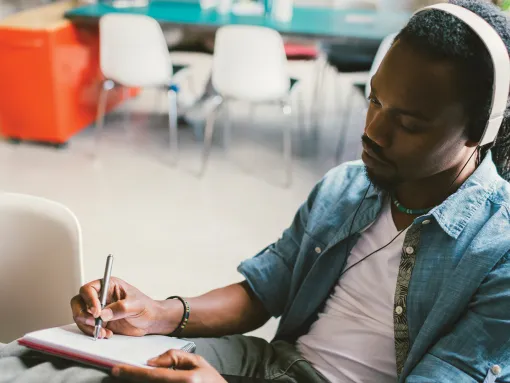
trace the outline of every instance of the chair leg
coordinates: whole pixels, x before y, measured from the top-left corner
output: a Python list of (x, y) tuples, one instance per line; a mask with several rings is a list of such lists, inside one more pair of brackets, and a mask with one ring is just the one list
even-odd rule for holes
[(193, 96), (198, 97), (199, 97), (201, 93), (200, 92), (198, 89), (196, 82), (196, 79), (193, 75), (192, 77), (192, 73), (187, 73), (186, 76), (186, 80), (188, 84), (189, 89), (193, 95)]
[[(304, 156), (306, 149), (306, 143), (310, 137), (307, 133), (307, 129), (305, 117), (306, 117), (304, 101), (301, 92), (297, 92), (296, 96), (297, 100), (297, 109), (296, 113), (299, 135), (299, 142), (298, 142), (300, 149), (300, 155)], [(315, 137), (312, 138), (315, 139)]]
[[(126, 136), (129, 140), (131, 135), (129, 127), (130, 123), (130, 114), (128, 108), (125, 108), (124, 115), (124, 126), (123, 126)], [(129, 99), (129, 97), (130, 89), (127, 87), (123, 87), (122, 92), (123, 90), (123, 97), (124, 101)]]
[[(285, 180), (284, 187), (289, 187), (292, 182), (292, 122), (287, 121), (284, 125), (283, 136), (283, 156), (285, 171)], [(292, 106), (287, 102), (282, 103), (282, 111), (285, 116), (292, 117)]]
[(227, 99), (224, 99), (222, 106), (222, 110), (225, 115), (225, 124), (223, 128), (223, 145), (225, 152), (226, 156), (228, 156), (228, 152), (230, 148), (231, 138), (232, 125), (231, 114), (229, 110), (230, 104)]
[[(332, 80), (333, 86), (333, 96), (332, 98), (333, 106), (330, 110), (332, 114), (332, 123), (335, 125), (338, 117), (338, 111), (336, 106), (340, 103), (344, 102), (343, 96), (344, 90), (342, 87), (342, 82), (340, 78), (341, 74), (335, 70), (334, 73), (335, 77), (333, 82)], [(350, 101), (346, 102), (350, 104)]]
[(348, 96), (344, 111), (342, 126), (340, 132), (340, 136), (337, 145), (335, 158), (336, 164), (339, 164), (341, 157), (345, 150), (346, 142), (347, 138), (347, 134), (349, 130), (349, 125), (351, 118), (352, 110), (356, 93), (355, 88), (352, 86)]
[(320, 123), (320, 118), (322, 114), (323, 110), (321, 103), (325, 100), (322, 94), (324, 86), (325, 77), (327, 66), (327, 62), (326, 58), (321, 56), (316, 61), (314, 69), (315, 73), (313, 96), (312, 101), (310, 117), (311, 121), (310, 124), (315, 133), (318, 131)]
[(101, 88), (98, 103), (97, 115), (96, 120), (96, 130), (95, 134), (96, 148), (98, 148), (103, 134), (105, 116), (107, 101), (108, 92), (113, 89), (115, 84), (112, 80), (106, 80), (102, 81)]
[(174, 156), (173, 161), (174, 164), (177, 163), (179, 154), (178, 139), (178, 126), (177, 103), (177, 93), (173, 89), (169, 89), (167, 93), (168, 97), (168, 101), (169, 135), (169, 148), (171, 153)]
[(201, 164), (199, 172), (199, 176), (201, 177), (204, 175), (210, 154), (214, 129), (215, 120), (219, 109), (223, 103), (223, 98), (220, 96), (216, 96), (214, 100), (215, 104), (207, 117), (206, 122), (204, 134), (204, 142), (203, 147)]

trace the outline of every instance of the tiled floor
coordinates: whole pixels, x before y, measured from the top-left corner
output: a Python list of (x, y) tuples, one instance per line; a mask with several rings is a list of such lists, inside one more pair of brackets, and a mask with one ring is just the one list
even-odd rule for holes
[[(155, 106), (156, 95), (149, 90), (108, 117), (105, 137), (99, 150), (94, 147), (92, 128), (73, 138), (66, 150), (57, 150), (25, 144), (15, 146), (0, 142), (0, 189), (37, 195), (64, 203), (76, 213), (83, 228), (85, 278), (89, 280), (101, 277), (106, 254), (113, 253), (117, 256), (113, 274), (130, 282), (155, 298), (164, 298), (172, 294), (193, 295), (240, 280), (235, 268), (241, 260), (251, 256), (276, 239), (291, 221), (295, 212), (314, 184), (334, 162), (334, 154), (342, 112), (340, 100), (336, 106), (335, 119), (332, 113), (326, 113), (326, 121), (320, 129), (318, 151), (313, 155), (308, 147), (294, 161), (294, 182), (291, 188), (284, 189), (277, 185), (282, 175), (279, 141), (278, 124), (284, 122), (275, 109), (261, 107), (255, 111), (253, 121), (247, 121), (247, 107), (236, 106), (231, 114), (235, 126), (230, 159), (226, 159), (220, 146), (214, 147), (208, 172), (202, 180), (193, 175), (200, 153), (200, 143), (194, 139), (190, 129), (180, 129), (181, 160), (177, 168), (167, 165), (167, 131), (165, 118)], [(345, 159), (357, 157), (362, 122), (360, 111), (352, 120)], [(189, 60), (194, 66), (194, 73), (199, 83), (206, 80), (209, 69), (207, 57), (181, 56), (180, 60)], [(290, 67), (294, 74), (306, 79), (311, 77), (311, 64), (298, 62)], [(256, 333), (269, 339), (274, 332), (275, 321)], [(128, 124), (129, 140), (124, 134), (124, 108), (131, 111)], [(340, 76), (335, 84), (345, 88), (349, 80)], [(303, 90), (307, 95), (311, 83), (304, 81)], [(364, 104), (360, 96), (359, 106)]]

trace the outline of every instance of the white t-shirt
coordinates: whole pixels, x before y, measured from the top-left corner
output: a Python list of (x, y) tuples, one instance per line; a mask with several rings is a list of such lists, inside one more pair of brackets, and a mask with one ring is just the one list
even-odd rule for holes
[[(340, 278), (317, 321), (311, 327), (309, 333), (299, 338), (297, 344), (298, 349), (307, 360), (320, 372), (332, 382), (394, 383), (397, 378), (394, 339), (394, 330), (393, 311), (396, 283), (405, 233), (404, 231), (388, 246), (374, 254), (348, 271)], [(376, 221), (363, 232), (347, 260), (346, 269), (371, 253), (389, 243), (398, 233), (392, 218), (390, 202), (388, 200)]]

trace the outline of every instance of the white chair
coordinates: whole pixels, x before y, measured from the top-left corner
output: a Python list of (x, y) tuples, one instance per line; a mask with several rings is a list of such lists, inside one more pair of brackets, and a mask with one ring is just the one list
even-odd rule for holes
[(70, 305), (71, 298), (78, 292), (84, 281), (82, 269), (81, 230), (77, 218), (69, 209), (62, 205), (45, 199), (27, 195), (5, 193), (0, 195), (0, 308), (0, 342), (6, 343), (18, 338), (28, 332), (40, 329), (68, 324), (73, 321)]
[(353, 107), (353, 103), (356, 98), (356, 94), (361, 91), (366, 101), (370, 95), (370, 81), (377, 71), (385, 56), (391, 47), (395, 38), (398, 34), (396, 33), (389, 35), (383, 39), (377, 51), (366, 81), (354, 83), (347, 98), (347, 103), (345, 106), (342, 127), (340, 131), (340, 138), (338, 142), (336, 153), (336, 161), (338, 164), (345, 147), (348, 129), (348, 124), (349, 124)]
[[(287, 68), (287, 60), (282, 37), (274, 30), (265, 27), (232, 25), (220, 28), (216, 34), (212, 73), (212, 84), (215, 90), (220, 95), (216, 97), (216, 106), (207, 118), (204, 137), (204, 146), (200, 174), (204, 174), (211, 147), (215, 120), (220, 106), (225, 107), (230, 101), (241, 100), (252, 104), (269, 103), (279, 104), (285, 116), (290, 116), (292, 112), (290, 101), (291, 82)], [(292, 124), (285, 124), (283, 135), (283, 154), (286, 177), (285, 182), (287, 187), (291, 181), (291, 161), (292, 151), (291, 144)], [(229, 141), (229, 124), (226, 125), (224, 135), (225, 142)]]
[(177, 108), (177, 87), (172, 84), (173, 72), (172, 65), (165, 37), (161, 28), (157, 21), (145, 15), (123, 14), (107, 14), (100, 19), (100, 67), (105, 79), (102, 84), (98, 108), (96, 128), (96, 140), (98, 144), (103, 132), (108, 90), (109, 91), (118, 85), (125, 87), (156, 87), (166, 89), (168, 97), (169, 126), (170, 140), (170, 149), (174, 154), (174, 159), (177, 159), (178, 151)]

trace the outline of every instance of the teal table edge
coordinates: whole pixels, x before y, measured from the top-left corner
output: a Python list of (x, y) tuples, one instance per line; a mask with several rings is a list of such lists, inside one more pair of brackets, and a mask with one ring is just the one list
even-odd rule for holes
[(85, 19), (97, 21), (100, 17), (109, 13), (117, 13), (140, 14), (150, 16), (162, 24), (199, 26), (209, 28), (218, 28), (225, 25), (251, 25), (268, 27), (274, 29), (283, 34), (322, 38), (345, 38), (380, 41), (386, 36), (399, 30), (406, 24), (411, 14), (406, 12), (388, 12), (369, 10), (336, 10), (328, 8), (310, 7), (295, 7), (292, 20), (287, 23), (279, 22), (269, 17), (261, 16), (239, 16), (231, 14), (222, 15), (213, 10), (201, 10), (199, 3), (187, 3), (175, 1), (153, 1), (146, 7), (116, 8), (106, 4), (96, 4), (77, 7), (67, 12), (65, 16), (72, 20), (81, 20)]

